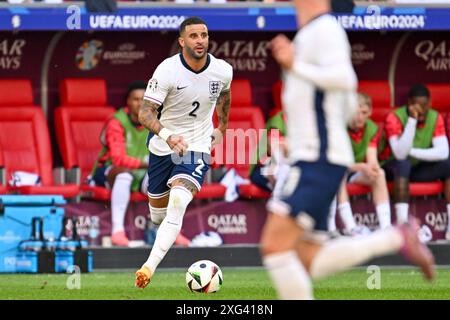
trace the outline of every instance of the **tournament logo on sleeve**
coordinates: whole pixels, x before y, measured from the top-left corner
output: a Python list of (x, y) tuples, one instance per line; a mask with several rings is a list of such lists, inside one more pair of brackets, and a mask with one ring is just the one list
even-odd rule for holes
[(153, 93), (156, 92), (158, 84), (158, 83), (157, 79), (154, 79), (154, 78), (150, 80), (148, 84), (148, 90)]

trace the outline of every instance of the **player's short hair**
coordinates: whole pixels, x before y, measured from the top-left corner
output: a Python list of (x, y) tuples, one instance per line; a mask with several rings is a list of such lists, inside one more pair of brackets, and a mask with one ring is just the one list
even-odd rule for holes
[(423, 84), (416, 84), (410, 88), (408, 95), (408, 98), (423, 97), (430, 98), (430, 93), (428, 88)]
[(181, 36), (184, 31), (185, 31), (186, 27), (186, 26), (191, 25), (198, 24), (202, 24), (206, 25), (205, 21), (198, 17), (189, 17), (182, 22), (179, 28), (179, 35)]
[(336, 13), (347, 13), (351, 14), (352, 13), (355, 6), (354, 1), (352, 0), (331, 0), (331, 3), (332, 11)]
[(363, 105), (367, 105), (371, 110), (372, 108), (372, 101), (371, 97), (367, 94), (362, 92), (359, 92), (358, 95), (358, 100), (359, 106)]
[(133, 82), (129, 84), (126, 95), (127, 100), (132, 91), (140, 89), (146, 90), (147, 84), (146, 82), (139, 80), (137, 81), (133, 81)]

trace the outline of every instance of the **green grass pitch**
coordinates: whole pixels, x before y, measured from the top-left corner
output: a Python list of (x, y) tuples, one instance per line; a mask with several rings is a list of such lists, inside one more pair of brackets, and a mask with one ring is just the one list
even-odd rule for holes
[[(81, 275), (80, 282), (80, 289), (68, 289), (66, 285), (70, 276), (69, 274), (37, 275), (11, 274), (0, 274), (0, 299), (29, 299), (50, 300), (54, 299), (101, 300), (117, 299), (124, 300), (146, 299), (171, 300), (202, 300), (206, 299), (221, 300), (251, 300), (255, 299), (270, 300), (277, 298), (275, 292), (264, 269), (245, 269), (223, 268), (224, 281), (223, 286), (219, 292), (211, 294), (191, 293), (185, 284), (185, 270), (158, 271), (147, 288), (143, 290), (134, 287), (134, 272), (101, 272)], [(367, 282), (371, 274), (364, 268), (358, 268), (314, 283), (316, 299), (366, 299), (370, 300), (383, 299), (450, 299), (450, 269), (438, 268), (437, 277), (431, 284), (423, 280), (421, 273), (417, 269), (409, 268), (387, 268), (381, 267), (380, 289), (367, 289)]]

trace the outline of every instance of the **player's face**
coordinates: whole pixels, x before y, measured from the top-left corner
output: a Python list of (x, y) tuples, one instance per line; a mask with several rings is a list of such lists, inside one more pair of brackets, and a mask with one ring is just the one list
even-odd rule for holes
[(187, 25), (182, 35), (179, 39), (180, 46), (185, 50), (191, 58), (199, 60), (203, 58), (207, 53), (208, 48), (209, 44), (209, 38), (208, 31), (206, 25), (202, 24), (196, 24), (192, 25)]
[(143, 103), (143, 99), (145, 91), (144, 89), (136, 89), (132, 91), (131, 91), (127, 99), (127, 104), (130, 110), (131, 114), (132, 114), (137, 117), (138, 117), (139, 110)]
[(430, 107), (430, 99), (427, 97), (413, 97), (409, 99), (408, 104), (410, 108), (414, 105), (417, 106), (418, 114), (418, 119), (417, 117), (418, 122), (422, 123), (425, 121), (428, 111)]
[(361, 104), (356, 114), (352, 120), (350, 124), (350, 128), (353, 130), (359, 130), (363, 129), (367, 121), (371, 114), (371, 109), (368, 105), (364, 104)]

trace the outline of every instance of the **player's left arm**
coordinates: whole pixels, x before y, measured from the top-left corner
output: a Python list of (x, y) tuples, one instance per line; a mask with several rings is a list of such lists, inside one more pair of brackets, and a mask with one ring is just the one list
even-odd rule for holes
[(214, 145), (219, 144), (225, 134), (228, 127), (229, 115), (231, 104), (231, 90), (229, 89), (221, 92), (217, 100), (216, 105), (216, 111), (218, 119), (218, 127), (214, 129), (214, 132), (212, 137), (213, 141), (212, 141)]

